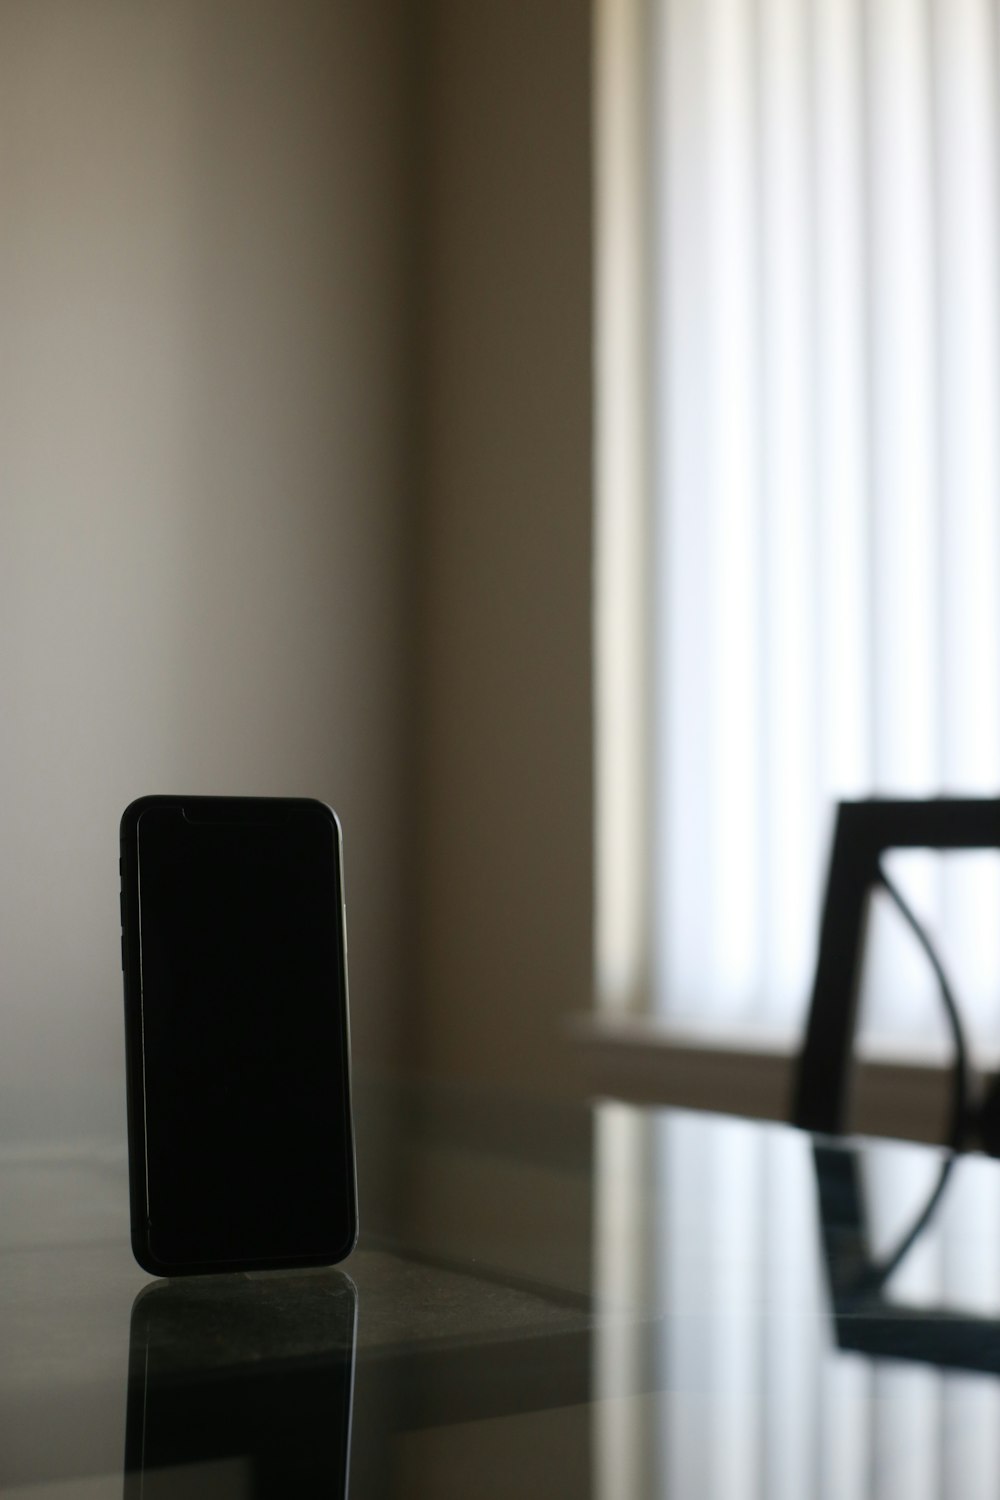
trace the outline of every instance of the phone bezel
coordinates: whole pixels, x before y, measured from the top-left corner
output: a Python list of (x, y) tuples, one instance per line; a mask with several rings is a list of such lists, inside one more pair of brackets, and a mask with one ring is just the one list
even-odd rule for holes
[[(141, 1267), (154, 1276), (166, 1277), (330, 1265), (343, 1261), (355, 1247), (358, 1234), (358, 1205), (355, 1138), (353, 1123), (350, 1028), (342, 827), (335, 811), (324, 802), (306, 798), (254, 798), (154, 795), (137, 798), (127, 806), (120, 821), (120, 850), (122, 953), (125, 1019), (126, 1095), (132, 1252)], [(344, 1187), (348, 1203), (348, 1231), (345, 1242), (297, 1256), (211, 1260), (167, 1261), (156, 1255), (151, 1245), (147, 1212), (146, 1107), (143, 1073), (139, 908), (138, 825), (143, 812), (155, 807), (176, 809), (195, 808), (205, 821), (253, 820), (255, 812), (270, 821), (278, 811), (307, 810), (331, 822), (337, 854), (335, 875), (340, 916), (340, 940), (338, 948), (342, 1002), (339, 1019), (342, 1039), (345, 1148)]]

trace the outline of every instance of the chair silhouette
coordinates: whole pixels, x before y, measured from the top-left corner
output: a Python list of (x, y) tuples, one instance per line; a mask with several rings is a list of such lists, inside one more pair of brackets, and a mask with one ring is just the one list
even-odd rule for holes
[(941, 798), (925, 800), (879, 799), (839, 803), (822, 916), (818, 955), (806, 1032), (797, 1067), (790, 1118), (793, 1124), (817, 1132), (836, 1134), (844, 1132), (848, 1105), (851, 1058), (856, 1031), (858, 994), (868, 900), (872, 889), (885, 883), (880, 862), (887, 850), (911, 848), (944, 850), (1000, 849), (1000, 799), (968, 798)]

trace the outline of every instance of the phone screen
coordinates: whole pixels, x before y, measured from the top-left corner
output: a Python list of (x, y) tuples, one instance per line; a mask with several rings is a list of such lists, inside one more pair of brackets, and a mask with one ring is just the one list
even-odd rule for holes
[(353, 1153), (350, 1124), (339, 838), (335, 820), (321, 804), (241, 803), (233, 801), (148, 806), (137, 819), (139, 965), (147, 1212), (150, 1249), (163, 1263), (268, 1262), (299, 1259), (331, 1260), (346, 1252), (353, 1234)]

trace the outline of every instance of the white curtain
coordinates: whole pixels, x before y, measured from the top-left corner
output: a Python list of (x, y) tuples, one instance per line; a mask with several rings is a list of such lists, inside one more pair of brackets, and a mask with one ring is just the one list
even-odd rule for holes
[[(603, 0), (602, 114), (602, 516), (597, 548), (606, 622), (601, 655), (603, 800), (602, 987), (610, 1005), (645, 1001), (641, 954), (650, 949), (654, 1010), (734, 1030), (798, 1027), (808, 998), (834, 804), (840, 796), (1000, 794), (1000, 0)], [(651, 1297), (682, 1314), (665, 1320), (652, 1353), (614, 1328), (598, 1339), (601, 1495), (941, 1497), (995, 1494), (1000, 1470), (997, 1381), (871, 1361), (831, 1350), (803, 1140), (788, 1132), (618, 1109), (600, 1120), (596, 1265), (607, 1296)], [(940, 942), (974, 1043), (1000, 1043), (1000, 863), (994, 855), (896, 856), (894, 872)], [(975, 1303), (995, 1317), (1000, 1289), (994, 1260), (969, 1263), (969, 1248), (996, 1240), (1000, 1203), (991, 1166), (961, 1162), (944, 1214), (901, 1269), (896, 1294), (919, 1303)], [(894, 1040), (945, 1035), (931, 979), (912, 939), (891, 910), (875, 909), (863, 1009), (869, 1031)], [(642, 540), (619, 520), (647, 484), (625, 459), (649, 453), (653, 819), (647, 829), (625, 793), (646, 782), (641, 735), (616, 734), (646, 678), (642, 661), (631, 681), (623, 582), (635, 581)], [(874, 1228), (884, 1250), (928, 1190), (931, 1159), (895, 1146), (867, 1183)], [(648, 941), (628, 927), (630, 852), (648, 839), (653, 880)], [(645, 370), (652, 396), (647, 432), (623, 397), (630, 360)], [(630, 201), (621, 164), (642, 160), (645, 185)], [(653, 1392), (641, 1401), (617, 1399), (627, 1379)]]
[[(660, 1012), (718, 1022), (799, 1024), (808, 995), (833, 806), (838, 796), (1000, 793), (1000, 22), (996, 0), (648, 0), (647, 75), (650, 179), (654, 674), (654, 1005)], [(941, 941), (974, 1035), (1000, 1039), (1000, 871), (994, 856), (906, 857), (896, 871)], [(864, 1014), (876, 1032), (932, 1033), (940, 1025), (929, 975), (892, 914), (875, 912)]]

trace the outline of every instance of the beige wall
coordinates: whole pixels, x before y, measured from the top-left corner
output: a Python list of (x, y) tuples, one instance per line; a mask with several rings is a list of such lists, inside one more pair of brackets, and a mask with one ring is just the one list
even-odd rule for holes
[(389, 1000), (400, 992), (404, 859), (399, 746), (407, 740), (405, 619), (408, 583), (401, 405), (405, 53), (396, 0), (36, 0), (0, 6), (0, 1015), (0, 1141), (124, 1133), (117, 897), (117, 822), (124, 804), (144, 791), (314, 794), (341, 810), (347, 847), (355, 1044), (361, 1060), (378, 1059), (395, 1041)]
[(0, 1141), (122, 1134), (124, 1118), (116, 863), (118, 814), (131, 797), (152, 790), (317, 794), (342, 812), (347, 848), (355, 1052), (363, 1070), (402, 1055), (407, 1069), (447, 1080), (557, 1091), (577, 1087), (561, 1041), (565, 1018), (590, 1002), (592, 874), (590, 674), (590, 7), (586, 0), (425, 0), (33, 0), (0, 6), (0, 875)]
[(427, 507), (423, 581), (422, 811), (427, 878), (420, 882), (424, 1006), (419, 1017), (422, 1065), (435, 1076), (546, 1091), (577, 1088), (578, 1079), (562, 1039), (565, 1019), (589, 1006), (592, 991), (591, 512), (591, 275), (590, 6), (586, 0), (511, 0), (490, 4), (432, 0), (424, 43), (424, 84), (427, 98), (423, 334), (426, 368), (423, 474)]

